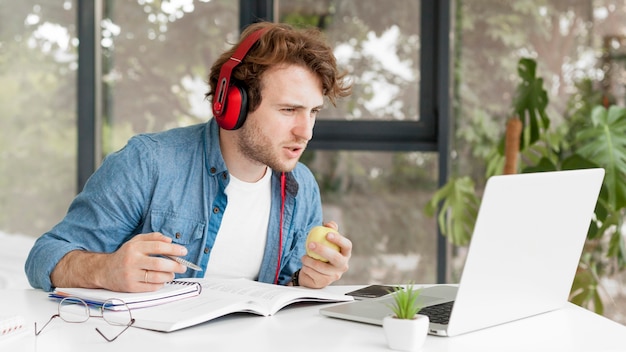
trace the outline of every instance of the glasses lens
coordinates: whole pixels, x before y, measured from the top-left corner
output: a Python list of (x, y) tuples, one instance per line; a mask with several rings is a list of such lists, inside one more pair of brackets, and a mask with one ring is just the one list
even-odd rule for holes
[(132, 319), (131, 313), (129, 308), (126, 303), (121, 300), (117, 299), (111, 299), (106, 301), (103, 305), (102, 314), (103, 318), (111, 325), (120, 325), (124, 326), (129, 325)]
[(72, 297), (68, 297), (63, 299), (59, 304), (59, 315), (64, 321), (72, 323), (78, 323), (83, 322), (89, 319), (89, 309), (86, 303), (80, 299)]

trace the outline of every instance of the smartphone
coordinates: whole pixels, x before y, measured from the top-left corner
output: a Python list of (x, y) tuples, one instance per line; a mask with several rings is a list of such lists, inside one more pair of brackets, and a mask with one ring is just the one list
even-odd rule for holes
[(394, 289), (402, 287), (399, 286), (381, 285), (375, 284), (371, 285), (346, 293), (346, 295), (352, 296), (356, 299), (365, 299), (381, 297), (394, 292)]

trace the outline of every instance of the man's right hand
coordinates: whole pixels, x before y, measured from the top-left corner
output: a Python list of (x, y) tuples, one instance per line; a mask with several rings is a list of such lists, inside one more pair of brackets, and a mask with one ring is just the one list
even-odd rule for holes
[(106, 254), (89, 252), (77, 250), (69, 252), (59, 262), (51, 274), (51, 280), (54, 287), (72, 287), (101, 288), (121, 292), (143, 292), (157, 290), (167, 282), (173, 280), (175, 273), (183, 273), (187, 270), (185, 266), (174, 261), (158, 256), (160, 255), (183, 256), (187, 254), (187, 249), (183, 246), (171, 243), (171, 238), (155, 232), (136, 236), (124, 244), (115, 252)]

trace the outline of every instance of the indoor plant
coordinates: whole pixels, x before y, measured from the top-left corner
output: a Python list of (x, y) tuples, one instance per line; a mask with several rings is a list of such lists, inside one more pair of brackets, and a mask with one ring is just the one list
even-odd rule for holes
[[(601, 276), (623, 272), (626, 268), (626, 244), (623, 239), (624, 217), (626, 210), (626, 120), (626, 108), (611, 104), (612, 99), (593, 92), (591, 81), (579, 85), (580, 92), (571, 99), (572, 110), (559, 126), (552, 126), (547, 114), (549, 99), (541, 78), (537, 76), (536, 60), (522, 57), (518, 65), (518, 73), (521, 79), (513, 103), (512, 120), (518, 120), (521, 125), (513, 156), (513, 173), (536, 172), (601, 167), (607, 172), (595, 211), (595, 217), (590, 226), (587, 237), (587, 241), (571, 291), (570, 301), (603, 315), (604, 307), (600, 290)], [(470, 241), (480, 202), (480, 189), (476, 189), (474, 180), (469, 175), (450, 178), (434, 195), (425, 208), (426, 215), (437, 216), (439, 228), (453, 245), (466, 246)], [(506, 147), (509, 141), (508, 128), (485, 161), (486, 165), (485, 178), (505, 172), (507, 162)]]
[(388, 345), (392, 349), (402, 351), (416, 351), (421, 348), (425, 341), (428, 332), (429, 320), (428, 316), (417, 314), (422, 307), (418, 299), (421, 291), (415, 288), (412, 284), (408, 284), (405, 288), (399, 287), (394, 288), (393, 297), (393, 304), (388, 306), (394, 314), (386, 316), (383, 320), (383, 327)]

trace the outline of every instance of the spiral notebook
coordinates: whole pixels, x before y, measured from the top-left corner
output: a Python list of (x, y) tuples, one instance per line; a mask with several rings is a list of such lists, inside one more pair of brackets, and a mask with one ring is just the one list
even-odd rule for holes
[[(131, 309), (140, 308), (158, 305), (182, 299), (199, 295), (203, 287), (198, 282), (186, 281), (181, 279), (166, 283), (162, 288), (156, 291), (136, 293), (118, 292), (102, 289), (76, 288), (56, 288), (53, 292), (49, 294), (49, 298), (60, 299), (68, 297), (78, 297), (90, 305), (95, 306), (101, 306), (107, 301), (111, 299), (122, 300)], [(117, 310), (123, 309), (121, 306), (111, 305), (107, 304), (106, 309)]]

